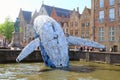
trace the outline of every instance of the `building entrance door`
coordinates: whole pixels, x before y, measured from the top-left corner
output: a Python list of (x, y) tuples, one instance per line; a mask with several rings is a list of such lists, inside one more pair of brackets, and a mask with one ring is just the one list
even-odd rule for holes
[(118, 51), (118, 46), (116, 45), (113, 46), (113, 51), (116, 52)]

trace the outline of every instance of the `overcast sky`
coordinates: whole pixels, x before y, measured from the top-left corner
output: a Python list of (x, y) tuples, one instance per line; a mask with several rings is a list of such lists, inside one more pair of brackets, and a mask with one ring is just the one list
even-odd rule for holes
[[(16, 17), (18, 17), (18, 15), (21, 7), (23, 11), (24, 10), (34, 12), (35, 10), (39, 11), (40, 8), (43, 1), (43, 0), (1, 0), (0, 5), (0, 23), (4, 22), (5, 19), (8, 15), (12, 21), (15, 21)], [(91, 0), (44, 0), (44, 5), (45, 4), (48, 5), (62, 8), (67, 9), (73, 10), (75, 7), (75, 10), (78, 6), (79, 8), (79, 10), (81, 14), (85, 6), (89, 7), (87, 8), (91, 8)]]

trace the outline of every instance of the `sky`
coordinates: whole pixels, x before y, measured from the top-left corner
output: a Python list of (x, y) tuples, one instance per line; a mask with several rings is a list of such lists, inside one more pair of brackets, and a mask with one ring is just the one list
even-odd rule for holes
[(1, 0), (0, 5), (0, 23), (3, 23), (6, 17), (10, 17), (8, 18), (12, 19), (10, 20), (14, 22), (16, 18), (17, 18), (19, 14), (20, 9), (21, 7), (23, 11), (24, 10), (34, 12), (35, 10), (39, 11), (42, 4), (44, 1), (44, 4), (51, 6), (62, 8), (72, 10), (75, 8), (76, 10), (78, 6), (79, 7), (79, 11), (81, 14), (85, 6), (89, 7), (87, 8), (91, 8), (91, 0)]

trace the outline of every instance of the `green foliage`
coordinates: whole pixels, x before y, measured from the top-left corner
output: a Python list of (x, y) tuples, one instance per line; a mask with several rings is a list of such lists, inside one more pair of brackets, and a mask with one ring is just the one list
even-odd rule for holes
[(6, 21), (2, 24), (0, 24), (0, 35), (1, 33), (4, 37), (5, 35), (5, 38), (9, 41), (11, 41), (13, 30), (14, 32), (14, 23), (9, 20), (11, 19), (7, 17), (5, 20)]

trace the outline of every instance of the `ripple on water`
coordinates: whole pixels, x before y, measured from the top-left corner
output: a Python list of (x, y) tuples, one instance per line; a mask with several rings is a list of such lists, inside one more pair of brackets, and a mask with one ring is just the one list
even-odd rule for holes
[(7, 79), (12, 80), (16, 78), (16, 75), (12, 72), (7, 71), (7, 72), (0, 74), (0, 79)]
[(77, 80), (98, 80), (100, 79), (95, 79), (91, 77), (87, 77), (89, 78), (80, 78)]
[(0, 80), (49, 80), (47, 79), (52, 80), (112, 80), (117, 79), (115, 80), (120, 80), (119, 73), (120, 75), (120, 66), (115, 66), (104, 64), (90, 63), (84, 62), (86, 63), (82, 63), (78, 61), (77, 62), (73, 62), (69, 63), (71, 64), (70, 68), (66, 70), (54, 69), (53, 69), (43, 66), (45, 64), (41, 63), (28, 63), (12, 64), (0, 64)]
[(27, 75), (34, 74), (38, 71), (34, 71), (38, 69), (39, 68), (30, 64), (26, 63), (27, 64), (4, 64), (0, 65), (0, 80), (26, 80), (28, 79), (24, 76)]

